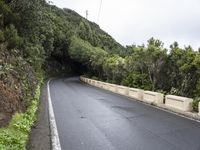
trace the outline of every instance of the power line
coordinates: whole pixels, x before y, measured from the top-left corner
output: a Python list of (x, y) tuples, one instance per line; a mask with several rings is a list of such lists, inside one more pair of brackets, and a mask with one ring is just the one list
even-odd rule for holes
[(103, 0), (100, 0), (100, 5), (99, 9), (98, 14), (97, 22), (99, 22), (100, 15), (101, 11), (102, 3)]

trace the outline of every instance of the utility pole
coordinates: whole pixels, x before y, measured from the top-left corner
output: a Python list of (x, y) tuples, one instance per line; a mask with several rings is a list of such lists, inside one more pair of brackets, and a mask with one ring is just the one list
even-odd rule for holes
[(51, 5), (53, 5), (53, 2), (50, 0), (46, 1)]
[(101, 11), (102, 3), (103, 0), (100, 0), (100, 7), (99, 8), (97, 21), (99, 24), (100, 15)]
[(88, 10), (86, 10), (86, 18), (88, 21)]
[[(47, 1), (49, 5), (54, 5), (52, 4), (54, 3), (50, 0)], [(50, 7), (50, 13), (51, 11), (51, 6)]]

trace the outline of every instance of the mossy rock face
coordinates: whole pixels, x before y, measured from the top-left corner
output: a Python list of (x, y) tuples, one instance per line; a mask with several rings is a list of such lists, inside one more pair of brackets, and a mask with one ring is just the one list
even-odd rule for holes
[(3, 126), (9, 121), (5, 121), (9, 119), (7, 119), (8, 117), (6, 116), (9, 116), (4, 113), (0, 112), (0, 125)]
[(31, 100), (33, 96), (34, 98), (36, 86), (39, 80), (39, 76), (40, 77), (44, 76), (38, 70), (37, 74), (34, 68), (34, 67), (23, 58), (20, 53), (20, 50), (16, 49), (11, 50), (13, 51), (8, 50), (6, 44), (4, 43), (5, 44), (0, 44), (0, 115), (0, 127), (5, 126), (9, 123), (9, 121), (14, 113), (17, 112), (25, 112), (27, 107), (31, 104)]

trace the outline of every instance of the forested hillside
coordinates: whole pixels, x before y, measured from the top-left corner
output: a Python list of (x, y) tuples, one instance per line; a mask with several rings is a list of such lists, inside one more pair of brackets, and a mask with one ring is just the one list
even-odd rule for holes
[[(14, 103), (9, 113), (13, 113), (18, 110), (24, 110), (29, 103), (29, 99), (33, 96), (35, 87), (37, 85), (37, 81), (44, 77), (58, 75), (64, 73), (71, 74), (84, 72), (86, 68), (80, 57), (80, 62), (78, 56), (84, 54), (84, 52), (80, 53), (76, 50), (75, 54), (78, 59), (71, 59), (72, 52), (68, 48), (73, 47), (73, 43), (77, 42), (75, 46), (81, 46), (86, 45), (90, 46), (92, 54), (93, 53), (117, 54), (122, 52), (124, 48), (110, 36), (99, 28), (97, 24), (88, 21), (73, 11), (68, 9), (63, 10), (53, 6), (48, 5), (45, 1), (41, 0), (32, 1), (21, 0), (17, 1), (13, 0), (0, 1), (1, 12), (0, 19), (1, 26), (0, 29), (0, 43), (1, 49), (0, 53), (1, 59), (1, 78), (2, 92), (6, 93), (1, 94), (5, 101), (1, 106), (7, 105), (6, 102), (11, 103), (9, 98), (7, 102), (6, 94), (15, 95), (17, 96), (12, 98)], [(1, 107), (1, 109), (7, 109), (7, 107)], [(6, 112), (7, 110), (1, 110), (2, 112)]]
[[(19, 132), (23, 131), (28, 132), (35, 119), (33, 111), (37, 109), (37, 103), (32, 103), (33, 100), (38, 99), (38, 90), (44, 78), (46, 79), (52, 76), (78, 74), (83, 74), (109, 82), (126, 85), (133, 87), (173, 94), (196, 98), (196, 102), (200, 94), (200, 51), (192, 49), (189, 45), (183, 49), (179, 47), (177, 42), (171, 45), (170, 49), (165, 49), (163, 43), (159, 40), (151, 38), (146, 45), (137, 46), (135, 45), (124, 47), (118, 43), (107, 33), (100, 29), (98, 25), (85, 19), (75, 12), (69, 9), (62, 9), (49, 5), (43, 0), (0, 0), (0, 126), (7, 126), (12, 116), (16, 111), (21, 113), (14, 116), (9, 126), (13, 131), (16, 127)], [(0, 133), (0, 148), (6, 145), (15, 145), (19, 149), (23, 149), (27, 139), (27, 135), (22, 134), (20, 138), (15, 139), (13, 132), (8, 129)], [(10, 137), (8, 141), (3, 137)], [(24, 143), (20, 143), (21, 139), (24, 139)], [(198, 105), (194, 105), (196, 110)]]
[(83, 63), (80, 57), (85, 52), (79, 53), (76, 50), (74, 53), (78, 59), (74, 59), (72, 55), (73, 51), (69, 49), (75, 45), (72, 44), (77, 42), (77, 46), (81, 47), (85, 45), (89, 46), (92, 53), (114, 54), (120, 54), (125, 48), (118, 43), (110, 36), (99, 28), (97, 24), (88, 21), (73, 11), (68, 9), (63, 10), (53, 6), (48, 5), (44, 0), (0, 0), (0, 126), (7, 126), (7, 128), (0, 129), (0, 149), (24, 149), (28, 138), (28, 134), (35, 119), (35, 113), (37, 109), (40, 85), (44, 79), (48, 79), (48, 77), (64, 75), (82, 74), (90, 71), (87, 60)]

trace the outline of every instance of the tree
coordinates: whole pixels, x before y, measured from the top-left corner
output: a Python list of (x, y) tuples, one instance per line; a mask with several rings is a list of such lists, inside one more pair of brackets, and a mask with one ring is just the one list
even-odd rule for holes
[[(198, 52), (196, 52), (189, 46), (182, 49), (179, 48), (177, 43), (175, 43), (169, 47), (171, 48), (168, 58), (168, 64), (167, 69), (168, 67), (168, 73), (169, 79), (168, 79), (171, 84), (171, 87), (176, 89), (176, 93), (174, 94), (185, 96), (194, 95), (194, 86), (197, 86), (197, 83), (199, 79), (198, 68), (198, 56), (199, 56)], [(195, 62), (197, 59), (197, 63)]]
[(125, 74), (125, 67), (124, 69), (125, 64), (125, 60), (121, 57), (117, 55), (113, 55), (109, 57), (105, 60), (105, 61), (103, 65), (103, 69), (108, 81), (111, 81), (115, 83), (121, 83), (121, 81), (122, 81)]
[(156, 40), (153, 38), (151, 38), (148, 42), (146, 51), (145, 52), (145, 58), (144, 62), (146, 66), (148, 71), (148, 75), (150, 80), (152, 84), (152, 90), (156, 90), (156, 86), (157, 88), (159, 85), (160, 76), (159, 76), (163, 66), (164, 66), (167, 56), (167, 50), (163, 48), (163, 44), (164, 45), (160, 40)]
[(8, 49), (12, 49), (20, 45), (21, 41), (21, 39), (18, 35), (18, 33), (14, 26), (15, 25), (11, 25), (7, 27), (6, 28), (4, 32), (4, 34), (5, 40), (6, 40), (8, 44), (7, 47)]

